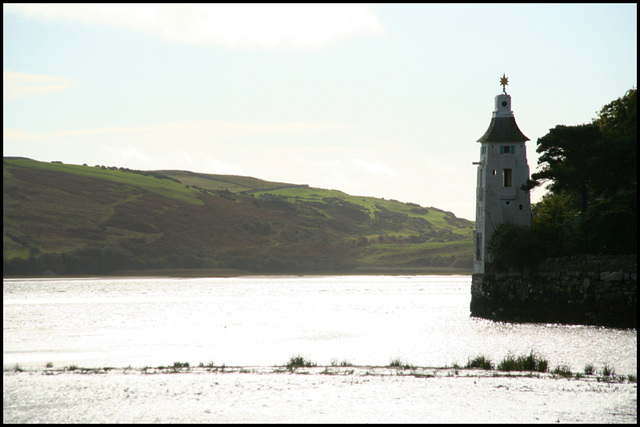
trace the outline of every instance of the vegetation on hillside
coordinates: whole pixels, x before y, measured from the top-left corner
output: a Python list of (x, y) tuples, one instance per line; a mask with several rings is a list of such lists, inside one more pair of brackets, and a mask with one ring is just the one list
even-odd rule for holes
[[(538, 163), (541, 167), (540, 172), (534, 173), (524, 189), (529, 190), (547, 181), (549, 191), (540, 202), (532, 205), (532, 228), (530, 232), (519, 230), (513, 225), (503, 226), (493, 234), (491, 245), (496, 262), (493, 266), (500, 270), (513, 270), (522, 271), (526, 264), (529, 268), (543, 257), (564, 256), (583, 254), (637, 254), (637, 88), (626, 92), (624, 96), (604, 106), (590, 124), (571, 126), (558, 125), (537, 141), (537, 152), (541, 154)], [(507, 237), (518, 233), (519, 244), (531, 250), (518, 253), (514, 249), (514, 240)]]
[(230, 269), (259, 273), (303, 273), (407, 271), (442, 271), (468, 273), (472, 267), (472, 222), (455, 217), (452, 213), (411, 203), (348, 195), (339, 191), (314, 188), (303, 185), (270, 182), (248, 177), (200, 174), (186, 171), (138, 171), (122, 168), (39, 162), (23, 158), (3, 158), (3, 275), (78, 274), (110, 274), (126, 270), (205, 269)]

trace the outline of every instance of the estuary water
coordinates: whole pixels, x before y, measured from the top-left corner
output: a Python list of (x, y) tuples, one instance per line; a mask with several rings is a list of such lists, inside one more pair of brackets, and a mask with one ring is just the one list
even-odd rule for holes
[(5, 279), (3, 283), (3, 367), (44, 367), (48, 362), (58, 367), (70, 365), (85, 367), (137, 367), (167, 365), (178, 361), (233, 366), (281, 366), (296, 354), (321, 365), (346, 361), (355, 365), (385, 366), (395, 359), (417, 366), (438, 367), (464, 364), (471, 358), (481, 354), (497, 361), (509, 355), (527, 355), (532, 351), (548, 360), (550, 369), (562, 364), (581, 372), (587, 363), (599, 367), (607, 363), (619, 374), (637, 374), (637, 331), (590, 326), (543, 324), (516, 324), (492, 321), (469, 316), (471, 276), (320, 276), (262, 277), (249, 276), (230, 278), (129, 278)]
[[(514, 324), (469, 317), (471, 276), (285, 276), (281, 277), (191, 278), (112, 278), (4, 279), (3, 284), (3, 422), (12, 423), (273, 423), (372, 423), (425, 422), (505, 423), (522, 422), (637, 423), (637, 383), (626, 379), (606, 382), (595, 376), (567, 379), (548, 374), (529, 376), (451, 368), (482, 354), (496, 363), (509, 355), (528, 355), (531, 351), (548, 360), (550, 369), (566, 364), (575, 374), (591, 363), (599, 372), (606, 363), (619, 376), (637, 375), (637, 331), (588, 326), (545, 324)], [(282, 367), (297, 354), (320, 366), (291, 371)], [(143, 368), (171, 365), (187, 361), (192, 368), (173, 372)], [(101, 373), (64, 369), (73, 365), (83, 368), (118, 367)], [(394, 359), (418, 368), (397, 370), (388, 366)], [(227, 368), (206, 369), (209, 363)]]

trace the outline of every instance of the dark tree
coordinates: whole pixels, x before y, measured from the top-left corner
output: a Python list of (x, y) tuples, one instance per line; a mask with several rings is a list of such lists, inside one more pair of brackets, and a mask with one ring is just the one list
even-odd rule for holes
[(492, 234), (488, 247), (488, 251), (491, 256), (491, 261), (489, 267), (489, 272), (515, 272), (528, 274), (535, 270), (537, 266), (544, 256), (541, 242), (537, 238), (530, 227), (526, 226), (507, 223), (503, 223), (498, 226)]
[(603, 107), (591, 124), (572, 126), (559, 125), (537, 141), (537, 152), (542, 154), (538, 161), (542, 171), (532, 174), (532, 180), (524, 187), (530, 189), (548, 180), (550, 196), (532, 209), (534, 230), (541, 239), (563, 252), (572, 246), (574, 251), (585, 253), (636, 253), (637, 193), (637, 89), (631, 89), (622, 97)]
[(579, 210), (583, 213), (591, 202), (626, 191), (634, 191), (637, 185), (637, 89), (632, 89), (622, 97), (603, 107), (591, 124), (572, 126), (557, 125), (546, 135), (538, 139), (536, 152), (542, 153), (538, 161), (541, 171), (533, 174), (529, 188), (539, 185), (544, 181), (550, 181), (548, 188), (552, 193), (563, 193), (575, 199)]
[(564, 194), (547, 193), (542, 197), (541, 201), (532, 205), (532, 227), (536, 236), (544, 245), (545, 254), (552, 257), (570, 255), (575, 251), (575, 235), (577, 231), (579, 222), (578, 213), (569, 197)]
[(532, 174), (532, 180), (537, 182), (544, 181), (551, 181), (548, 189), (554, 193), (565, 193), (573, 198), (578, 204), (579, 211), (585, 211), (593, 194), (592, 188), (596, 177), (593, 173), (593, 163), (598, 160), (596, 155), (602, 135), (600, 128), (594, 124), (589, 125), (569, 126), (559, 125), (537, 141), (538, 146), (536, 151), (541, 154), (537, 164), (542, 165), (542, 171)]
[(632, 89), (622, 97), (603, 107), (594, 123), (600, 127), (603, 135), (597, 147), (597, 160), (592, 163), (593, 173), (598, 179), (593, 186), (598, 195), (608, 197), (624, 192), (635, 191), (637, 187), (637, 89)]

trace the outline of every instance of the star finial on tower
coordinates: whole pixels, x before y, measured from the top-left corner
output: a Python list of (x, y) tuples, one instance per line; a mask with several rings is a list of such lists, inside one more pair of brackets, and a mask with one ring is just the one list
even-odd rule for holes
[(506, 93), (506, 85), (508, 85), (508, 79), (503, 72), (503, 76), (500, 79), (500, 85), (504, 86), (503, 87), (503, 93), (507, 94)]

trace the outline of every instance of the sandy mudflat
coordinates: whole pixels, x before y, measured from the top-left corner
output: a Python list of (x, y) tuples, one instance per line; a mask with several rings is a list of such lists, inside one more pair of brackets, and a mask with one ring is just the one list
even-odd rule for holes
[(596, 378), (568, 379), (554, 378), (549, 374), (534, 377), (509, 375), (470, 370), (428, 369), (404, 370), (365, 367), (347, 368), (328, 367), (300, 368), (293, 373), (283, 368), (246, 368), (226, 368), (224, 372), (196, 368), (176, 373), (145, 373), (138, 369), (110, 371), (106, 373), (90, 373), (51, 371), (4, 372), (3, 391), (3, 422), (8, 423), (334, 423), (547, 423), (553, 422), (590, 423), (637, 423), (637, 384), (626, 382), (600, 383)]

